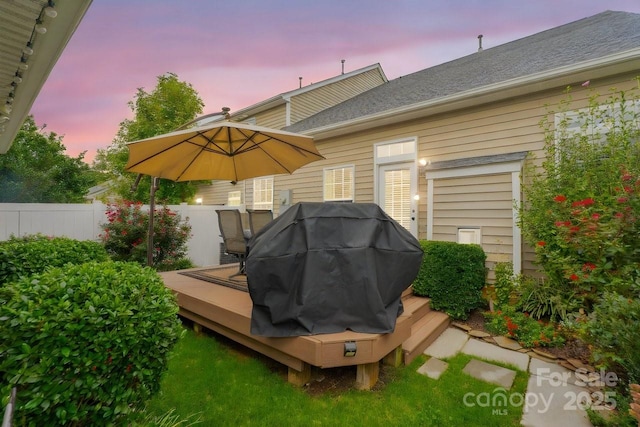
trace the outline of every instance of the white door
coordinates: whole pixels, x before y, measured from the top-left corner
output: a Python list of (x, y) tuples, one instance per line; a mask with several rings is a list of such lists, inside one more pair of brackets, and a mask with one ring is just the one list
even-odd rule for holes
[(417, 201), (413, 196), (417, 194), (417, 184), (416, 167), (414, 162), (391, 164), (378, 165), (378, 203), (386, 213), (412, 233), (417, 238), (418, 233), (417, 220)]

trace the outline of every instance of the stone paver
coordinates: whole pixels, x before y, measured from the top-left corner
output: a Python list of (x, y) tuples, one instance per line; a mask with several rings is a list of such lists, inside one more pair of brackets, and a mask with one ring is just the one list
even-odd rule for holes
[(523, 348), (522, 347), (518, 342), (514, 340), (504, 336), (497, 336), (493, 338), (495, 341), (499, 346), (510, 350), (518, 351)]
[(498, 385), (506, 389), (510, 389), (516, 376), (516, 371), (508, 369), (484, 362), (476, 359), (473, 359), (464, 367), (463, 372), (475, 378)]
[(555, 426), (588, 427), (592, 426), (584, 409), (585, 405), (584, 397), (590, 395), (585, 388), (572, 385), (555, 383), (548, 378), (535, 375), (531, 375), (528, 382), (521, 425), (529, 427)]
[(439, 358), (432, 357), (420, 367), (417, 372), (421, 374), (437, 380), (448, 367), (448, 363), (438, 359)]
[[(469, 339), (468, 334), (458, 328), (450, 327), (424, 352), (432, 357), (417, 371), (436, 379), (448, 368), (446, 362), (438, 359), (435, 355), (444, 358), (451, 357), (460, 352), (487, 360), (492, 360), (512, 365), (530, 373), (527, 390), (521, 398), (523, 409), (522, 426), (533, 427), (559, 426), (564, 427), (592, 427), (584, 408), (590, 403), (598, 403), (599, 396), (590, 393), (593, 388), (589, 382), (586, 372), (574, 372), (554, 362), (545, 361), (543, 357), (529, 350), (529, 354), (500, 347), (495, 344), (490, 344), (480, 339)], [(496, 384), (506, 389), (511, 386), (516, 375), (515, 371), (474, 359), (463, 369), (466, 373), (482, 380)], [(506, 378), (511, 378), (510, 382)]]
[(447, 328), (424, 352), (424, 354), (441, 359), (455, 356), (459, 352), (469, 339), (468, 334), (461, 330), (453, 328)]
[(491, 360), (513, 365), (519, 369), (525, 371), (528, 369), (529, 361), (530, 357), (525, 354), (515, 351), (502, 348), (498, 346), (470, 338), (461, 350), (461, 351), (466, 354), (482, 358), (487, 360)]
[(536, 376), (544, 378), (545, 381), (551, 384), (559, 385), (586, 386), (588, 380), (585, 375), (578, 378), (574, 372), (554, 362), (549, 362), (538, 359), (532, 357), (530, 362), (529, 371), (532, 376)]

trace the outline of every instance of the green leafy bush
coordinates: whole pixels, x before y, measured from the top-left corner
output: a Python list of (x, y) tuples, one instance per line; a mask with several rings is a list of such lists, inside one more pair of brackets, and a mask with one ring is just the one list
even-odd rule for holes
[[(147, 250), (148, 238), (149, 212), (142, 210), (142, 204), (125, 201), (108, 205), (106, 214), (107, 222), (101, 225), (103, 232), (100, 237), (109, 255), (116, 261), (132, 261), (143, 265), (147, 265)], [(188, 223), (188, 218), (183, 221), (179, 215), (165, 206), (154, 211), (153, 267), (160, 272), (175, 269), (192, 267), (192, 263), (186, 258), (187, 242), (190, 236), (191, 227)]]
[(486, 269), (485, 265), (486, 255), (480, 246), (436, 241), (420, 241), (424, 254), (420, 270), (413, 286), (413, 290), (416, 295), (427, 296), (431, 298), (431, 304), (434, 309), (444, 311), (452, 317), (458, 319), (462, 319), (468, 317), (470, 311), (483, 305), (482, 289), (485, 285), (486, 275)]
[(161, 374), (166, 370), (168, 354), (179, 337), (181, 325), (177, 316), (178, 307), (174, 296), (154, 270), (132, 263), (110, 262), (88, 263), (55, 268), (9, 283), (0, 290), (0, 316), (3, 326), (0, 330), (0, 390), (5, 397), (11, 387), (17, 387), (16, 425), (50, 426), (55, 425), (109, 425), (126, 416), (129, 412), (141, 409), (147, 399), (159, 390)]
[(66, 264), (80, 264), (91, 261), (105, 261), (109, 258), (104, 248), (99, 242), (87, 241), (80, 241), (63, 237), (47, 237), (43, 235), (30, 235), (18, 238), (13, 238), (0, 244), (0, 283), (17, 280), (18, 278), (42, 272), (48, 267), (60, 267)]
[(575, 297), (575, 292), (563, 290), (553, 286), (550, 281), (543, 278), (521, 277), (520, 291), (521, 297), (518, 305), (521, 311), (529, 313), (534, 319), (548, 319), (552, 321), (557, 321), (566, 320), (570, 313), (577, 312), (580, 308), (580, 300)]
[(495, 306), (498, 307), (509, 305), (516, 292), (515, 280), (512, 262), (498, 262), (495, 266), (495, 283), (493, 283), (495, 299)]
[[(640, 283), (635, 282), (636, 292), (634, 296), (623, 296), (614, 292), (605, 293), (585, 324), (583, 337), (585, 341), (593, 345), (593, 357), (596, 364), (617, 371), (621, 374), (627, 376), (630, 381), (636, 383), (640, 382), (640, 340), (638, 336), (640, 321)], [(619, 366), (626, 372), (620, 372)]]

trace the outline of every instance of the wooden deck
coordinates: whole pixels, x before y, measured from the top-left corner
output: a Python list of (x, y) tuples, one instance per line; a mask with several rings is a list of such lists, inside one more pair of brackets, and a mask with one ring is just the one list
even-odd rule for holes
[[(449, 324), (449, 318), (445, 314), (429, 309), (429, 299), (415, 296), (409, 290), (403, 294), (404, 313), (398, 317), (394, 332), (387, 334), (370, 334), (348, 331), (337, 333), (295, 337), (275, 338), (256, 336), (250, 333), (252, 302), (248, 293), (181, 274), (176, 271), (160, 273), (166, 285), (176, 293), (181, 315), (197, 324), (214, 331), (289, 367), (288, 380), (300, 386), (310, 381), (311, 366), (326, 368), (357, 365), (356, 384), (359, 389), (370, 389), (377, 381), (380, 360), (396, 366), (402, 363), (409, 363), (423, 351)], [(357, 350), (353, 356), (345, 356), (345, 346), (346, 342), (355, 343)], [(229, 265), (219, 267), (222, 277), (229, 277)]]

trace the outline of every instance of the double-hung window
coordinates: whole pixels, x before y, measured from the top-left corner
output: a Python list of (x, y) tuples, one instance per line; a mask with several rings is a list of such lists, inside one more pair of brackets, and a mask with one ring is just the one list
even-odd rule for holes
[(257, 178), (253, 180), (253, 209), (273, 210), (273, 177), (267, 177), (263, 178)]
[(327, 168), (324, 169), (323, 174), (323, 197), (324, 201), (354, 202), (354, 171), (355, 167), (351, 165), (346, 166), (342, 166)]

